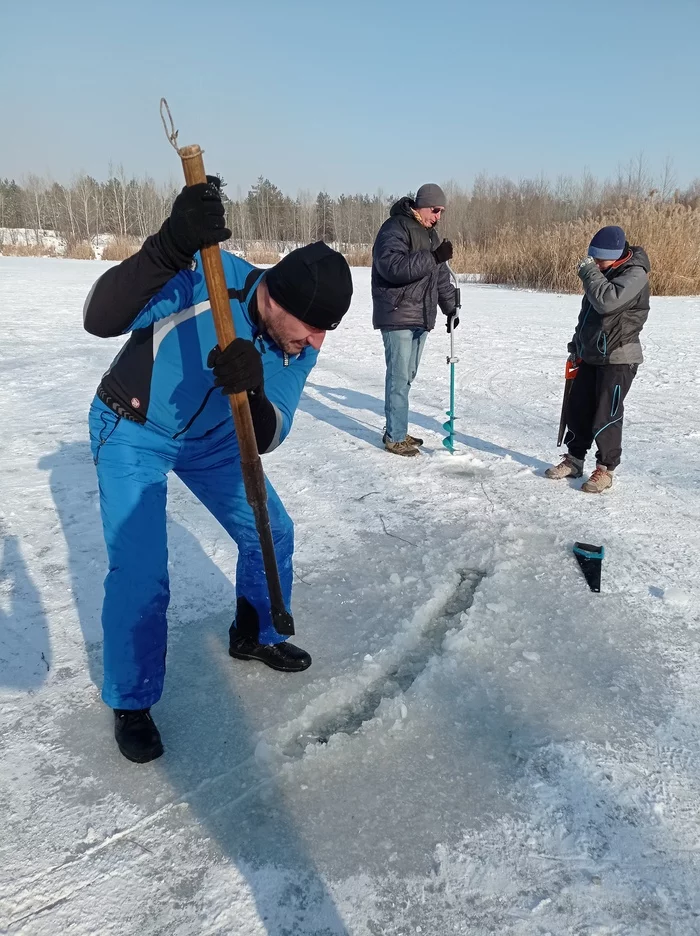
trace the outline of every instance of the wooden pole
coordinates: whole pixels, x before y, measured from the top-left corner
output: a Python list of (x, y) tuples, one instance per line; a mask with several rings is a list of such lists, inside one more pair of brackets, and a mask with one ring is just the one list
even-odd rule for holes
[[(294, 634), (293, 618), (284, 605), (268, 512), (265, 478), (257, 446), (247, 393), (243, 392), (228, 395), (241, 456), (241, 467), (247, 500), (253, 511), (261, 548), (270, 601), (273, 625), (279, 634), (286, 636)], [(220, 250), (218, 244), (201, 247), (201, 256), (219, 347), (224, 350), (236, 337)], [(197, 144), (176, 149), (182, 161), (186, 184), (190, 186), (207, 181), (201, 149)]]

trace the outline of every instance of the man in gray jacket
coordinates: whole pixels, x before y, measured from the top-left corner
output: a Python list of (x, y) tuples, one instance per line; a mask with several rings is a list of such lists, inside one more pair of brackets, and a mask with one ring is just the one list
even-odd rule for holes
[(435, 326), (438, 304), (447, 318), (447, 331), (457, 326), (455, 294), (446, 262), (452, 257), (453, 249), (449, 241), (440, 239), (435, 228), (447, 204), (444, 193), (438, 184), (425, 184), (419, 188), (415, 200), (405, 197), (392, 206), (389, 217), (380, 228), (373, 247), (372, 286), (374, 328), (381, 330), (384, 343), (386, 366), (385, 399), (386, 431), (383, 439), (386, 451), (403, 456), (418, 456), (422, 440), (408, 434), (408, 400), (411, 384), (416, 375), (426, 337)]
[(578, 362), (578, 370), (573, 382), (566, 413), (567, 433), (564, 439), (568, 451), (560, 464), (547, 470), (546, 476), (554, 479), (582, 476), (584, 459), (593, 442), (597, 443), (596, 468), (581, 489), (588, 493), (601, 493), (612, 486), (614, 471), (620, 463), (624, 400), (643, 358), (639, 335), (648, 317), (650, 302), (649, 272), (651, 263), (642, 247), (630, 247), (623, 230), (616, 226), (607, 226), (598, 231), (591, 241), (587, 256), (579, 263), (578, 272), (583, 284), (584, 296), (577, 326), (572, 340), (569, 344), (570, 359)]

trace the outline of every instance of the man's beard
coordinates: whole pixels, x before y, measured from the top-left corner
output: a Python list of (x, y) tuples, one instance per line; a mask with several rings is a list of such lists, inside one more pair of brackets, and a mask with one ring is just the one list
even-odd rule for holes
[(300, 353), (303, 347), (295, 347), (302, 342), (293, 342), (281, 336), (274, 322), (269, 324), (266, 329), (268, 335), (279, 348), (284, 352), (288, 354), (295, 355)]

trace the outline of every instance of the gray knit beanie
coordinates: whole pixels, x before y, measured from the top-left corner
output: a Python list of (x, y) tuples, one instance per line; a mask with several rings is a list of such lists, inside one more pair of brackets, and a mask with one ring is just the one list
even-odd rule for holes
[(415, 208), (441, 207), (446, 207), (446, 200), (445, 195), (440, 186), (434, 183), (428, 183), (423, 185), (418, 189), (415, 200)]

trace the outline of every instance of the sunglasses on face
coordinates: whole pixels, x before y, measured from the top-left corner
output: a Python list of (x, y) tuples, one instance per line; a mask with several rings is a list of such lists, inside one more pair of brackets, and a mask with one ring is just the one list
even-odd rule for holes
[(434, 214), (438, 215), (446, 209), (443, 207), (431, 207), (430, 211)]

